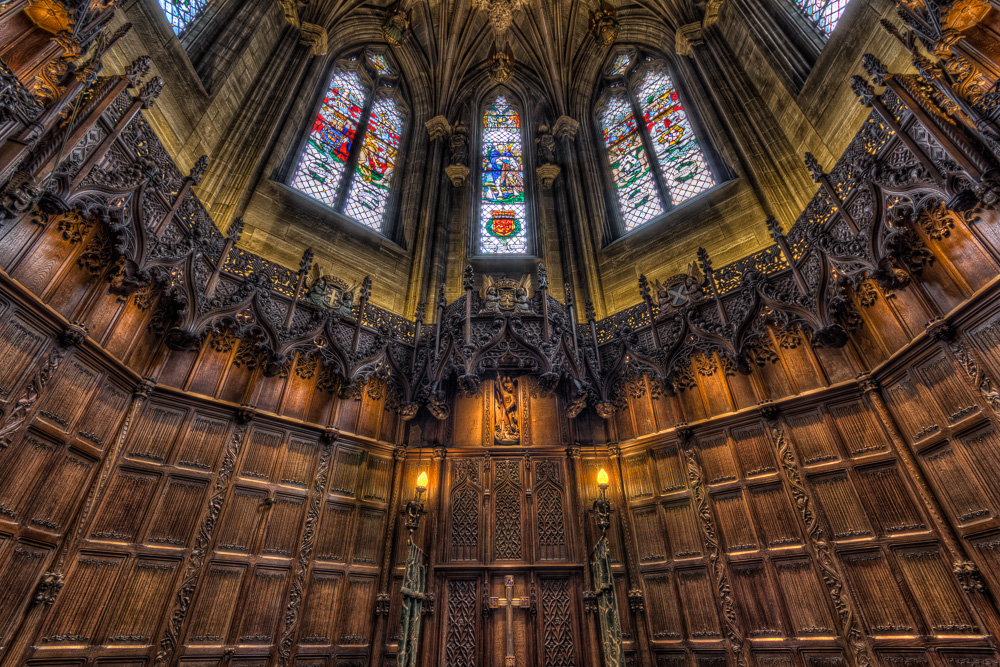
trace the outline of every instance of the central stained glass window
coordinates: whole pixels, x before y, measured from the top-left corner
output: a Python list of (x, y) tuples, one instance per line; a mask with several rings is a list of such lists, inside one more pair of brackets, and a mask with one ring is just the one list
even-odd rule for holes
[(480, 217), (481, 222), (480, 249), (481, 254), (526, 254), (528, 247), (524, 183), (521, 123), (519, 112), (511, 103), (506, 95), (501, 93), (488, 104), (482, 118), (483, 128), (482, 173)]
[(368, 52), (364, 60), (346, 59), (337, 63), (291, 180), (291, 186), (375, 231), (383, 232), (407, 109), (401, 99), (394, 71), (383, 53)]
[(605, 71), (609, 86), (597, 106), (597, 117), (620, 210), (623, 230), (630, 231), (658, 217), (668, 210), (713, 187), (716, 183), (671, 78), (662, 62), (651, 59), (640, 60), (632, 50), (614, 55)]

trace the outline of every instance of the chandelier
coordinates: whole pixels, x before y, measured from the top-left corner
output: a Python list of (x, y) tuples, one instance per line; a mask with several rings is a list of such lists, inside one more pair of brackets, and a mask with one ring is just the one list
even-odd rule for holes
[(514, 13), (521, 8), (526, 5), (526, 0), (475, 0), (475, 7), (485, 10), (488, 15), (490, 23), (496, 36), (500, 37), (504, 35), (512, 24)]

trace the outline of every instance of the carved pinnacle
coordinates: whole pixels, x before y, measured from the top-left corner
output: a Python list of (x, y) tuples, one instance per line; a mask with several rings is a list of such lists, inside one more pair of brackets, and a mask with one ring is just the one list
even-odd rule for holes
[(571, 284), (567, 282), (564, 285), (565, 302), (568, 307), (572, 307), (573, 303), (573, 296)]
[(596, 315), (593, 303), (591, 300), (587, 300), (585, 304), (585, 316), (588, 321), (591, 322), (595, 321)]
[(151, 59), (148, 55), (144, 55), (137, 58), (126, 68), (124, 76), (128, 79), (132, 87), (137, 86), (139, 80), (149, 73), (151, 65)]
[(300, 261), (299, 271), (302, 275), (308, 273), (311, 268), (314, 255), (312, 247), (308, 247), (304, 252)]
[(438, 306), (443, 309), (447, 304), (446, 300), (445, 291), (446, 287), (444, 282), (442, 282), (439, 288), (438, 301)]
[(854, 93), (865, 107), (870, 106), (875, 93), (872, 85), (862, 77), (858, 75), (852, 75), (850, 82), (851, 87)]
[(193, 166), (189, 175), (189, 179), (193, 185), (198, 185), (207, 169), (208, 163), (208, 156), (203, 154), (196, 162), (194, 166)]
[(425, 318), (425, 310), (426, 306), (425, 302), (422, 300), (418, 302), (416, 307), (415, 318), (416, 320), (421, 321)]
[(152, 107), (164, 88), (164, 80), (159, 76), (154, 76), (142, 86), (137, 97), (141, 101), (142, 107), (147, 109)]
[(700, 246), (697, 251), (697, 257), (700, 268), (703, 274), (707, 277), (709, 277), (712, 271), (712, 265), (706, 249)]
[(360, 299), (368, 300), (371, 294), (372, 280), (370, 275), (366, 275), (362, 282), (360, 294)]
[(773, 215), (768, 215), (766, 219), (766, 224), (773, 240), (777, 241), (781, 238), (783, 238), (783, 233), (780, 224)]
[(231, 224), (227, 233), (227, 240), (231, 241), (234, 246), (239, 240), (244, 228), (244, 221), (242, 217), (237, 217)]
[(539, 289), (546, 289), (547, 291), (549, 285), (548, 281), (547, 270), (543, 263), (539, 263), (537, 269), (537, 273), (538, 285)]
[(473, 269), (471, 265), (467, 264), (463, 271), (463, 280), (462, 284), (464, 290), (469, 291), (473, 289), (474, 277), (474, 273)]
[(640, 273), (638, 280), (640, 295), (647, 306), (651, 306), (652, 302), (648, 280), (644, 274)]
[(862, 57), (862, 67), (872, 78), (876, 85), (882, 85), (888, 76), (888, 72), (885, 66), (880, 60), (870, 53), (865, 53)]
[(806, 167), (809, 171), (814, 182), (819, 182), (824, 175), (823, 171), (818, 161), (813, 154), (809, 152), (804, 152), (804, 159)]

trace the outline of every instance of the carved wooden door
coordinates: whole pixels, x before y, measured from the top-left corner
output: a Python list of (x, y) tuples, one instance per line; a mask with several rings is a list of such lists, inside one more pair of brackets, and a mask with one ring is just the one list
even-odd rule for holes
[(435, 664), (444, 667), (501, 666), (505, 665), (559, 667), (581, 666), (582, 562), (567, 527), (575, 524), (564, 452), (526, 453), (498, 453), (494, 456), (456, 456), (448, 460), (446, 509), (442, 566), (438, 577), (437, 652)]

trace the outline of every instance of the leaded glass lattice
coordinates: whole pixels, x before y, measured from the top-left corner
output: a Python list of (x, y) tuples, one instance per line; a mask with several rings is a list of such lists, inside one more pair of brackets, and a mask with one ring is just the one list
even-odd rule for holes
[(383, 75), (391, 75), (395, 73), (387, 60), (386, 56), (378, 52), (370, 51), (368, 54), (368, 59), (373, 68)]
[(656, 159), (660, 167), (671, 203), (679, 204), (715, 185), (687, 116), (680, 102), (678, 94), (668, 74), (662, 70), (650, 70), (643, 77), (636, 93)]
[(633, 59), (633, 53), (626, 52), (618, 55), (614, 58), (606, 73), (609, 76), (617, 76), (622, 74), (627, 70)]
[(392, 97), (382, 97), (373, 104), (344, 213), (371, 228), (380, 231), (388, 199), (400, 141), (399, 129), (403, 123), (403, 115)]
[(349, 157), (368, 92), (359, 74), (349, 69), (336, 72), (332, 78), (321, 108), (314, 121), (313, 127), (291, 183), (292, 187), (330, 206), (336, 206), (340, 183)]
[(184, 30), (207, 5), (206, 0), (159, 0), (159, 4), (172, 28), (175, 34), (180, 35)]
[(609, 98), (599, 116), (604, 141), (626, 232), (630, 231), (664, 212), (642, 140), (629, 99), (623, 93)]
[(836, 26), (847, 5), (849, 0), (793, 0), (794, 4), (805, 16), (825, 37), (829, 37)]
[(520, 115), (504, 95), (498, 95), (487, 108), (483, 116), (483, 135), (480, 251), (484, 254), (523, 254), (527, 252), (527, 239)]

